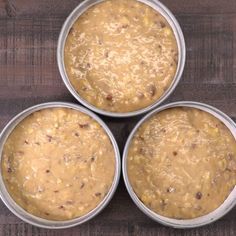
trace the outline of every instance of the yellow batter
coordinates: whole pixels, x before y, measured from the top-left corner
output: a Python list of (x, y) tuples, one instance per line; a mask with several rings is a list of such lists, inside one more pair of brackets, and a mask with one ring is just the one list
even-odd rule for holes
[(65, 68), (70, 81), (80, 96), (93, 105), (104, 110), (114, 112), (129, 112), (138, 110), (146, 107), (152, 104), (160, 98), (169, 87), (175, 75), (178, 62), (178, 52), (177, 43), (173, 32), (170, 26), (163, 16), (150, 7), (144, 4), (134, 0), (108, 0), (89, 8), (73, 25), (66, 40), (64, 55)]
[(93, 119), (87, 115), (78, 111), (67, 108), (52, 108), (39, 111), (32, 114), (22, 121), (12, 132), (4, 146), (2, 157), (2, 173), (5, 184), (9, 193), (16, 203), (30, 213), (39, 217), (52, 220), (67, 220), (84, 215), (95, 208), (104, 198), (108, 192), (113, 181), (115, 168), (115, 156), (112, 144), (108, 136), (100, 125)]
[(135, 135), (130, 147), (128, 155), (128, 177), (135, 192), (142, 202), (149, 208), (158, 214), (172, 218), (181, 219), (189, 219), (201, 216), (211, 212), (221, 205), (234, 187), (236, 182), (236, 141), (228, 128), (220, 121), (211, 115), (201, 110), (190, 108), (172, 108), (155, 115), (148, 120), (140, 127)]

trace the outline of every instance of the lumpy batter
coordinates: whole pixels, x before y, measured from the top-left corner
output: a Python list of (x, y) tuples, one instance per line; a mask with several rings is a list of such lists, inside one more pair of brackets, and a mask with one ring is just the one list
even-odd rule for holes
[(160, 98), (170, 86), (175, 75), (178, 62), (178, 52), (177, 43), (172, 29), (164, 17), (152, 8), (140, 2), (133, 0), (108, 0), (89, 8), (86, 12), (79, 17), (72, 27), (66, 40), (64, 55), (65, 67), (69, 80), (81, 97), (93, 105), (104, 110), (114, 112), (128, 112), (138, 110), (146, 107), (152, 104)]
[(115, 168), (115, 156), (113, 147), (108, 136), (100, 125), (93, 119), (87, 115), (78, 111), (67, 108), (52, 108), (39, 111), (32, 114), (22, 121), (12, 132), (4, 146), (2, 158), (2, 171), (5, 184), (9, 193), (16, 203), (30, 213), (39, 217), (52, 220), (67, 220), (84, 215), (95, 208), (104, 198), (109, 190), (113, 181)]
[(128, 155), (128, 176), (133, 189), (142, 202), (150, 209), (159, 214), (167, 217), (179, 219), (188, 219), (198, 217), (211, 212), (220, 206), (228, 196), (236, 184), (236, 141), (228, 128), (220, 120), (205, 112), (197, 109), (189, 108), (173, 108), (161, 112), (153, 116), (140, 127), (135, 135), (130, 147)]

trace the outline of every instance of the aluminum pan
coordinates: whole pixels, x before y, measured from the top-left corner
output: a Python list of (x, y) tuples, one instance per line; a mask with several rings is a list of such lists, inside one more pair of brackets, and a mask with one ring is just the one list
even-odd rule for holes
[(164, 225), (176, 228), (193, 228), (198, 227), (209, 224), (217, 220), (222, 217), (234, 207), (236, 203), (236, 186), (232, 191), (222, 205), (212, 212), (206, 215), (192, 219), (183, 220), (179, 220), (166, 217), (160, 215), (152, 211), (148, 208), (142, 203), (134, 192), (128, 178), (127, 169), (127, 159), (129, 146), (132, 139), (134, 135), (140, 126), (147, 120), (154, 115), (166, 109), (177, 107), (187, 107), (196, 108), (202, 110), (211, 114), (217, 118), (225, 124), (229, 129), (233, 135), (236, 140), (236, 125), (231, 118), (230, 118), (225, 114), (219, 110), (211, 106), (202, 103), (189, 101), (181, 101), (178, 102), (167, 104), (156, 109), (147, 115), (142, 119), (139, 122), (132, 131), (126, 143), (123, 155), (123, 161), (122, 165), (123, 175), (124, 181), (129, 194), (134, 202), (138, 207), (142, 211), (148, 216), (154, 220)]
[(101, 203), (93, 210), (87, 214), (81, 217), (66, 221), (55, 221), (43, 219), (35, 216), (29, 213), (19, 206), (15, 202), (11, 197), (8, 192), (6, 188), (1, 173), (0, 176), (0, 196), (2, 200), (12, 213), (13, 213), (24, 221), (33, 225), (44, 228), (55, 229), (62, 229), (72, 227), (83, 223), (89, 220), (94, 217), (104, 209), (112, 198), (115, 192), (119, 182), (120, 174), (120, 156), (118, 147), (115, 139), (109, 128), (106, 125), (99, 117), (92, 112), (80, 106), (71, 103), (59, 102), (51, 102), (37, 105), (29, 108), (25, 110), (13, 118), (6, 126), (2, 132), (0, 136), (0, 151), (1, 155), (0, 158), (2, 158), (2, 153), (5, 142), (10, 134), (19, 123), (24, 119), (31, 114), (35, 112), (43, 109), (50, 108), (62, 107), (74, 109), (82, 112), (88, 115), (97, 121), (104, 129), (109, 137), (114, 148), (116, 162), (116, 166), (114, 178), (113, 183), (108, 193)]
[(178, 22), (174, 16), (167, 7), (157, 0), (137, 0), (140, 2), (147, 4), (155, 10), (162, 14), (171, 26), (176, 38), (178, 47), (178, 61), (179, 61), (177, 69), (176, 74), (170, 86), (160, 99), (159, 98), (156, 102), (149, 106), (140, 110), (124, 113), (119, 113), (106, 111), (98, 108), (88, 102), (79, 95), (70, 82), (66, 73), (64, 62), (64, 48), (66, 39), (70, 29), (76, 20), (89, 8), (95, 5), (104, 1), (105, 0), (86, 0), (78, 5), (72, 12), (68, 17), (63, 25), (59, 36), (57, 48), (57, 62), (60, 73), (63, 81), (67, 88), (74, 97), (82, 104), (95, 112), (106, 116), (115, 117), (127, 117), (136, 116), (150, 111), (158, 106), (165, 100), (166, 100), (175, 89), (179, 82), (181, 78), (184, 69), (186, 57), (186, 50), (184, 37), (180, 26)]

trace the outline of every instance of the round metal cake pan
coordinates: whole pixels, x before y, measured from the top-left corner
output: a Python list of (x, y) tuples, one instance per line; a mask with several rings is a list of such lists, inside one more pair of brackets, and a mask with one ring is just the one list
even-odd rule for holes
[(181, 107), (186, 107), (199, 109), (208, 113), (214, 116), (226, 125), (236, 140), (236, 125), (231, 118), (219, 110), (209, 105), (197, 102), (187, 101), (181, 101), (179, 102), (171, 103), (160, 107), (156, 109), (148, 114), (142, 119), (139, 122), (132, 131), (127, 141), (124, 149), (123, 158), (122, 168), (123, 172), (123, 176), (125, 183), (127, 189), (130, 196), (139, 209), (152, 219), (164, 225), (176, 228), (191, 228), (198, 227), (209, 224), (217, 220), (222, 217), (234, 207), (236, 203), (236, 186), (232, 191), (222, 205), (217, 208), (217, 209), (206, 215), (192, 219), (186, 219), (182, 220), (165, 217), (154, 212), (144, 205), (140, 199), (138, 198), (133, 189), (128, 177), (127, 166), (127, 162), (129, 147), (134, 136), (137, 131), (141, 125), (153, 116), (164, 110), (172, 108)]
[(127, 117), (136, 116), (148, 112), (157, 107), (168, 98), (175, 89), (179, 82), (181, 78), (184, 69), (186, 57), (186, 49), (184, 37), (180, 26), (178, 22), (174, 16), (168, 8), (160, 2), (156, 0), (138, 0), (141, 2), (151, 7), (158, 12), (167, 20), (171, 27), (174, 33), (177, 42), (178, 50), (178, 64), (176, 73), (174, 78), (171, 84), (164, 94), (155, 102), (151, 105), (145, 108), (136, 111), (123, 113), (105, 111), (96, 107), (81, 97), (72, 85), (67, 75), (64, 62), (64, 49), (66, 40), (69, 32), (71, 28), (77, 19), (89, 8), (95, 5), (104, 1), (105, 0), (85, 0), (75, 8), (72, 12), (68, 17), (62, 27), (58, 41), (57, 50), (57, 61), (59, 70), (63, 81), (67, 88), (74, 97), (82, 104), (95, 112), (106, 116), (115, 117)]
[(43, 109), (54, 108), (68, 108), (72, 109), (77, 110), (91, 117), (99, 123), (109, 137), (114, 149), (115, 157), (115, 170), (113, 182), (108, 193), (99, 205), (94, 209), (85, 215), (71, 220), (63, 221), (56, 221), (44, 219), (33, 215), (29, 213), (19, 206), (12, 198), (8, 192), (5, 185), (3, 180), (2, 171), (0, 175), (0, 196), (2, 200), (12, 213), (13, 213), (24, 221), (33, 225), (44, 228), (54, 229), (67, 228), (75, 226), (86, 222), (94, 217), (102, 211), (107, 205), (112, 198), (115, 192), (119, 182), (120, 174), (120, 169), (121, 167), (119, 150), (115, 139), (112, 133), (105, 123), (96, 115), (92, 112), (85, 108), (75, 104), (62, 102), (51, 102), (37, 105), (29, 108), (25, 110), (16, 116), (9, 122), (1, 133), (0, 138), (0, 157), (2, 160), (2, 153), (4, 145), (7, 139), (16, 126), (24, 119), (30, 115), (35, 112)]

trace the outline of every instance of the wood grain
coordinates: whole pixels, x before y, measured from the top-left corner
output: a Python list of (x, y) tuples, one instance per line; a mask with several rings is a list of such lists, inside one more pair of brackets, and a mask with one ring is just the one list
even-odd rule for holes
[[(57, 39), (62, 25), (65, 19), (71, 11), (80, 1), (76, 0), (69, 0), (65, 1), (59, 0), (0, 0), (0, 115), (0, 130), (4, 127), (9, 119), (27, 107), (43, 102), (52, 101), (65, 101), (76, 102), (65, 88), (58, 71), (56, 61), (56, 53)], [(166, 102), (184, 100), (193, 100), (208, 103), (222, 110), (236, 120), (236, 0), (210, 0), (198, 1), (192, 0), (166, 0), (162, 2), (169, 7), (179, 20), (185, 36), (187, 49), (187, 59), (183, 78), (175, 91)], [(220, 220), (208, 226), (196, 229), (184, 230), (177, 230), (165, 227), (152, 221), (139, 211), (127, 194), (122, 179), (117, 192), (109, 205), (99, 216), (87, 223), (71, 229), (63, 230), (50, 230), (40, 229), (25, 223), (16, 217), (0, 201), (0, 235), (5, 236), (47, 236), (64, 235), (68, 236), (87, 235), (109, 235), (124, 236), (128, 235), (135, 236), (141, 235), (150, 236), (161, 236), (165, 235), (182, 236), (217, 236), (236, 235), (236, 208)], [(117, 139), (121, 153), (129, 133), (140, 118), (115, 119), (103, 117)]]

